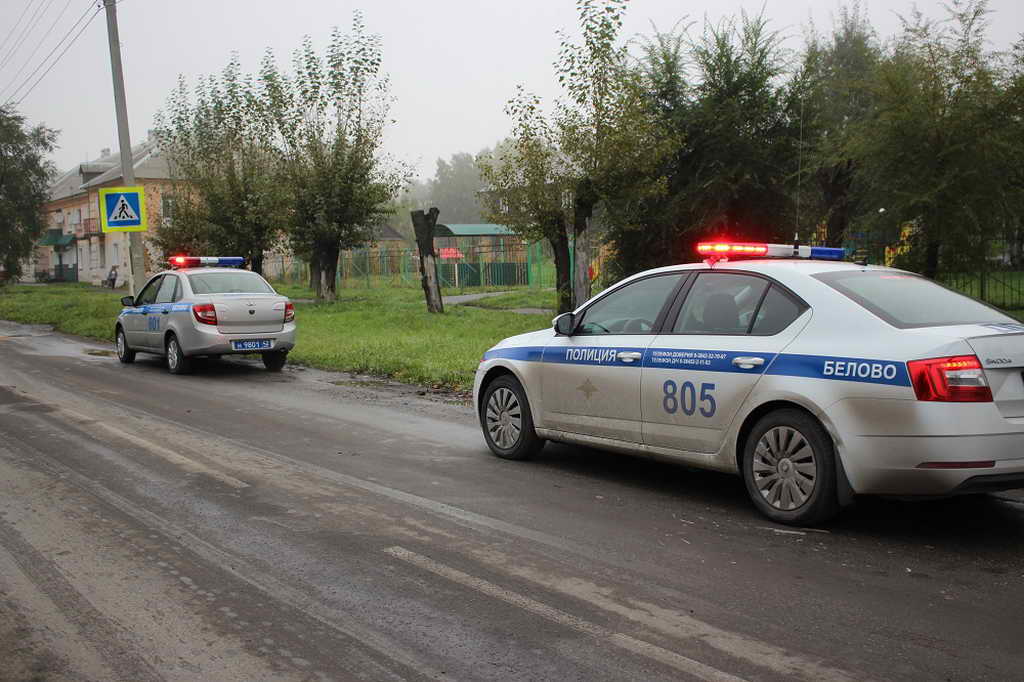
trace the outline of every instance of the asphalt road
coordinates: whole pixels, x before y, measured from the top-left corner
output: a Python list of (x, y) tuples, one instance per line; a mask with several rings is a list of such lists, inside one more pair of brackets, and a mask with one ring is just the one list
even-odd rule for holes
[(825, 532), (776, 527), (754, 513), (737, 478), (584, 449), (551, 445), (532, 463), (507, 462), (488, 455), (470, 408), (449, 397), (343, 375), (293, 369), (275, 375), (244, 359), (203, 363), (194, 376), (170, 377), (155, 358), (122, 367), (106, 347), (57, 335), (42, 329), (0, 322), (0, 653), (0, 680), (339, 680), (446, 679), (473, 680), (945, 680), (1024, 679), (1024, 493), (928, 502), (862, 501)]

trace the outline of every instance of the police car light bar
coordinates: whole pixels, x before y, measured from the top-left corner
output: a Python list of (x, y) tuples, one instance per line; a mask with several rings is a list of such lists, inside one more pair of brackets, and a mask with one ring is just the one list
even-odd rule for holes
[(242, 267), (245, 263), (245, 257), (207, 257), (185, 256), (175, 256), (168, 259), (172, 268), (187, 268), (205, 266), (236, 267)]
[(808, 246), (799, 246), (778, 244), (717, 242), (702, 242), (697, 245), (698, 254), (717, 260), (733, 257), (803, 258), (826, 260), (842, 260), (845, 256), (845, 250), (841, 248)]

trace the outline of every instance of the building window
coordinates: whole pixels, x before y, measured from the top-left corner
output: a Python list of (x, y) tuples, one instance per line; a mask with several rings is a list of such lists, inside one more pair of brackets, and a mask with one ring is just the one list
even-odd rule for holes
[(163, 224), (170, 224), (174, 217), (175, 211), (175, 197), (170, 194), (164, 194), (161, 199), (161, 217)]

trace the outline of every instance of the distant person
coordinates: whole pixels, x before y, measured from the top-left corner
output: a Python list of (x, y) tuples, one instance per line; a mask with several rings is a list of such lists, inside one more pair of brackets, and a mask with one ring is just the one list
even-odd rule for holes
[(106, 280), (106, 284), (112, 289), (116, 287), (117, 280), (118, 274), (117, 269), (117, 265), (113, 264), (107, 276)]

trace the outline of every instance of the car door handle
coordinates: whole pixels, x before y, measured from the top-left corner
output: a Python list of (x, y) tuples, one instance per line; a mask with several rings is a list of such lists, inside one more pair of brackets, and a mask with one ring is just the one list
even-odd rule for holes
[(642, 358), (642, 352), (632, 352), (624, 351), (617, 353), (616, 358), (621, 361), (627, 363), (631, 363), (638, 360)]
[(751, 369), (764, 365), (764, 359), (759, 357), (747, 357), (741, 356), (733, 359), (732, 364), (742, 369)]

